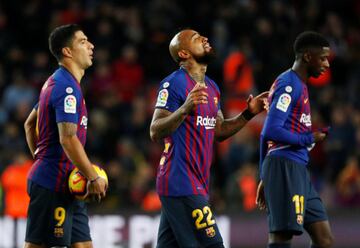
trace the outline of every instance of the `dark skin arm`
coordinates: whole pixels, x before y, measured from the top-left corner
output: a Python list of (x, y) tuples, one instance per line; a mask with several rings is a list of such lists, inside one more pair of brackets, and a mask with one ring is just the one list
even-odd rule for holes
[(177, 129), (191, 111), (199, 104), (208, 104), (207, 95), (205, 91), (206, 87), (204, 86), (200, 86), (200, 84), (196, 84), (194, 88), (190, 92), (187, 97), (183, 105), (178, 109), (174, 113), (163, 109), (155, 109), (150, 127), (150, 136), (153, 141), (157, 141), (162, 139), (168, 136)]
[[(62, 122), (57, 124), (58, 126), (60, 143), (67, 156), (72, 162), (73, 164), (77, 166), (80, 171), (90, 180), (96, 179), (98, 176), (89, 159), (81, 143), (76, 134), (77, 132), (77, 125), (73, 123)], [(98, 199), (105, 196), (106, 189), (107, 187), (105, 179), (100, 177), (92, 183), (88, 183), (88, 193), (96, 195)]]
[(25, 132), (27, 144), (30, 150), (32, 156), (34, 159), (34, 155), (36, 148), (37, 137), (36, 132), (36, 131), (37, 111), (34, 109), (32, 109), (31, 113), (30, 113), (25, 122), (24, 125)]
[[(239, 131), (243, 127), (245, 126), (248, 121), (243, 114), (244, 112), (232, 118), (228, 119), (224, 119), (224, 117), (221, 110), (219, 110), (217, 116), (215, 131), (215, 137), (217, 141), (222, 141), (230, 137)], [(259, 113), (268, 108), (267, 102), (268, 92), (264, 92), (254, 98), (251, 94), (247, 100), (247, 109), (251, 114), (255, 115)]]

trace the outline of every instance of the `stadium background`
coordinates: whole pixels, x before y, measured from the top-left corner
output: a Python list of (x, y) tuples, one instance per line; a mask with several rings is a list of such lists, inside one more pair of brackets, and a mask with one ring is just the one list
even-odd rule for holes
[[(0, 2), (0, 160), (1, 186), (0, 247), (13, 247), (16, 238), (22, 242), (23, 220), (15, 221), (7, 218), (20, 216), (26, 198), (23, 194), (26, 172), (31, 164), (23, 129), (24, 121), (36, 101), (42, 84), (57, 66), (47, 47), (47, 35), (56, 26), (68, 23), (79, 23), (95, 47), (94, 66), (87, 71), (82, 83), (89, 112), (88, 139), (86, 149), (92, 160), (104, 166), (110, 179), (110, 187), (107, 198), (100, 204), (92, 204), (89, 209), (95, 224), (92, 231), (100, 247), (151, 247), (159, 211), (159, 203), (154, 190), (156, 169), (163, 147), (162, 143), (152, 143), (149, 138), (149, 125), (160, 80), (177, 68), (168, 54), (168, 42), (180, 28), (191, 27), (209, 38), (218, 55), (216, 62), (209, 66), (207, 74), (218, 83), (222, 91), (221, 104), (225, 116), (232, 116), (243, 109), (248, 94), (268, 90), (276, 75), (289, 67), (293, 63), (292, 44), (297, 34), (305, 30), (319, 31), (329, 39), (332, 51), (330, 72), (318, 80), (312, 80), (310, 86), (313, 127), (332, 126), (329, 138), (312, 151), (310, 168), (314, 183), (328, 209), (337, 247), (360, 247), (360, 213), (360, 99), (360, 1), (354, 0), (282, 0), (200, 0), (196, 1), (146, 0), (103, 1), (99, 0), (27, 0), (5, 0)], [(254, 202), (258, 169), (258, 136), (264, 116), (259, 116), (229, 141), (216, 146), (212, 175), (211, 201), (214, 211), (223, 217), (224, 231), (232, 247), (265, 247), (267, 234), (266, 216), (255, 208)], [(302, 247), (309, 239), (304, 235), (293, 243), (295, 247)], [(131, 225), (134, 220), (141, 225)]]

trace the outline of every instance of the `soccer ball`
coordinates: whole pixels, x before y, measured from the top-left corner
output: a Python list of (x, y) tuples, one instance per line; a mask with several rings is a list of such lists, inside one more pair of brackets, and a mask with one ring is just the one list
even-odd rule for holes
[[(74, 195), (76, 199), (83, 200), (85, 200), (85, 196), (87, 192), (87, 183), (88, 181), (85, 176), (81, 173), (77, 167), (70, 173), (70, 174), (68, 182), (70, 193)], [(97, 165), (93, 165), (93, 167), (99, 176), (103, 178), (108, 182), (108, 178), (106, 172), (101, 168)]]

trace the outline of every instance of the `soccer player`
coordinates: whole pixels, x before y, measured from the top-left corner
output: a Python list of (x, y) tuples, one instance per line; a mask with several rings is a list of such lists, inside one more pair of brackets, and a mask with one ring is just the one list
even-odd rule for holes
[(161, 157), (157, 174), (157, 189), (162, 205), (161, 217), (157, 243), (157, 248), (182, 247), (225, 247), (208, 201), (210, 168), (212, 157), (214, 139), (221, 141), (231, 136), (241, 129), (252, 117), (262, 111), (266, 105), (267, 92), (256, 97), (250, 96), (247, 101), (247, 109), (232, 119), (224, 119), (220, 106), (220, 92), (216, 83), (205, 75), (208, 63), (214, 58), (214, 52), (207, 39), (194, 30), (186, 29), (176, 34), (170, 42), (169, 49), (171, 55), (180, 68), (165, 78), (161, 83), (150, 129), (151, 140), (164, 140), (165, 148)]
[(302, 234), (304, 228), (309, 234), (312, 241), (312, 247), (323, 248), (331, 247), (333, 240), (327, 216), (322, 202), (310, 181), (307, 166), (309, 158), (309, 152), (317, 142), (324, 140), (328, 133), (326, 127), (319, 131), (312, 131), (312, 127), (309, 98), (307, 84), (309, 77), (318, 77), (328, 69), (329, 65), (328, 59), (330, 52), (329, 43), (322, 35), (314, 32), (307, 31), (298, 35), (294, 43), (295, 61), (292, 68), (279, 75), (272, 86), (269, 95), (269, 110), (260, 136), (260, 174), (261, 180), (258, 187), (257, 202), (260, 209), (267, 209), (269, 230), (268, 248), (290, 248), (292, 236)]
[(48, 79), (43, 86), (39, 98), (38, 105), (34, 108), (25, 122), (26, 138), (31, 152), (34, 157), (35, 161), (28, 176), (28, 192), (30, 196), (30, 202), (28, 213), (25, 243), (25, 248), (54, 247), (92, 248), (92, 245), (85, 202), (77, 201), (68, 193), (67, 179), (75, 164), (88, 179), (88, 193), (96, 196), (100, 199), (105, 196), (107, 186), (105, 180), (98, 176), (84, 150), (84, 146), (86, 138), (87, 120), (87, 112), (80, 86), (80, 82), (84, 74), (85, 69), (92, 65), (92, 57), (94, 46), (90, 43), (80, 27), (74, 24), (59, 27), (53, 30), (49, 37), (49, 47), (59, 64), (59, 68)]

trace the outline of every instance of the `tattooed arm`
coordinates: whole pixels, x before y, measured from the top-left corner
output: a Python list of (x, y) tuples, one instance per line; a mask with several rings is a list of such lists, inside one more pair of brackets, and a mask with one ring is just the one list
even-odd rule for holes
[(183, 105), (174, 112), (172, 112), (162, 109), (155, 109), (152, 120), (150, 128), (150, 136), (153, 141), (160, 140), (168, 136), (177, 129), (191, 111), (199, 104), (208, 104), (207, 98), (207, 94), (204, 90), (206, 86), (201, 86), (200, 84), (196, 84), (196, 85), (188, 95)]
[(268, 96), (268, 92), (264, 92), (254, 98), (251, 94), (247, 100), (247, 109), (240, 114), (234, 117), (229, 119), (225, 119), (221, 110), (218, 111), (215, 130), (215, 137), (217, 141), (222, 141), (230, 137), (240, 130), (252, 117), (259, 113), (268, 108), (267, 98)]
[(72, 162), (73, 164), (77, 166), (82, 173), (90, 180), (94, 181), (89, 188), (90, 193), (101, 194), (102, 197), (105, 196), (106, 184), (105, 180), (101, 178), (97, 179), (98, 177), (97, 173), (93, 168), (91, 163), (81, 143), (76, 134), (77, 132), (77, 125), (73, 123), (65, 122), (58, 123), (58, 125), (60, 142), (67, 156)]

